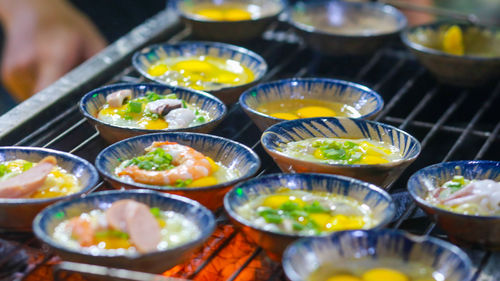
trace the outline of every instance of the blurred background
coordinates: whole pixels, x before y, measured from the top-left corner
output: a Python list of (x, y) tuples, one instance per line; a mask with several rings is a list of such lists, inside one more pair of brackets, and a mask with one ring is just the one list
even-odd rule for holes
[[(107, 44), (114, 41), (165, 7), (165, 0), (107, 0), (103, 1), (89, 0), (0, 0), (0, 19), (3, 27), (0, 36), (2, 55), (0, 63), (2, 71), (2, 82), (0, 86), (0, 114), (4, 113), (21, 101), (49, 85), (65, 73), (97, 52)], [(436, 7), (477, 15), (479, 19), (488, 21), (492, 25), (500, 26), (500, 0), (397, 0), (408, 4)], [(437, 19), (428, 14), (403, 10), (412, 24), (419, 24)]]

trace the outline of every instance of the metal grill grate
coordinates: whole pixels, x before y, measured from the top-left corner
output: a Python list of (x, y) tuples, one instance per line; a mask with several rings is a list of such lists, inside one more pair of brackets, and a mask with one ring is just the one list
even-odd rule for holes
[[(422, 144), (422, 154), (392, 186), (390, 191), (398, 204), (398, 217), (390, 227), (403, 229), (419, 235), (431, 235), (446, 239), (445, 235), (417, 208), (405, 190), (407, 178), (415, 171), (433, 163), (458, 159), (500, 159), (500, 120), (496, 111), (499, 101), (500, 83), (493, 83), (480, 88), (468, 89), (453, 88), (438, 84), (399, 44), (393, 44), (370, 57), (358, 58), (327, 58), (311, 51), (298, 41), (290, 30), (278, 23), (265, 33), (262, 40), (251, 42), (244, 46), (261, 54), (268, 61), (270, 72), (264, 77), (265, 81), (288, 77), (334, 77), (360, 83), (371, 87), (380, 93), (386, 102), (385, 107), (376, 120), (399, 127), (418, 138)], [(66, 106), (59, 115), (44, 120), (44, 125), (30, 131), (22, 136), (12, 134), (0, 140), (5, 145), (41, 146), (70, 152), (93, 162), (98, 152), (107, 146), (93, 127), (82, 118), (75, 104), (84, 92), (82, 90), (69, 101), (59, 106)], [(229, 107), (228, 116), (211, 134), (236, 140), (254, 149), (262, 159), (263, 164), (258, 176), (279, 171), (259, 143), (260, 133), (237, 104)], [(222, 212), (218, 212), (218, 231), (210, 241), (216, 246), (202, 258), (201, 262), (191, 261), (190, 271), (185, 266), (173, 275), (191, 280), (201, 275), (237, 243), (245, 241), (241, 234), (230, 226)], [(35, 280), (41, 276), (39, 270), (51, 261), (51, 253), (45, 249), (29, 234), (2, 232), (0, 237), (17, 242), (15, 249), (0, 258), (0, 267), (4, 266), (9, 258), (24, 249), (30, 256), (30, 265), (10, 277), (16, 279), (26, 275)], [(254, 279), (265, 280), (285, 280), (280, 265), (268, 260), (260, 248), (248, 244), (249, 251), (223, 280), (246, 280), (243, 275), (244, 271), (255, 270)], [(466, 249), (476, 267), (475, 280), (500, 280), (500, 272), (495, 266), (500, 259), (500, 255), (482, 251)], [(106, 83), (127, 82), (145, 82), (129, 64)], [(91, 268), (68, 263), (63, 263), (56, 267), (58, 274), (66, 278), (69, 272), (87, 272)], [(179, 29), (169, 42), (189, 39), (189, 31)], [(152, 276), (142, 275), (127, 275), (130, 280), (145, 280)], [(117, 273), (94, 267), (96, 273), (112, 275)], [(96, 87), (103, 84), (94, 78), (89, 84)], [(109, 188), (102, 181), (95, 189), (100, 190)]]

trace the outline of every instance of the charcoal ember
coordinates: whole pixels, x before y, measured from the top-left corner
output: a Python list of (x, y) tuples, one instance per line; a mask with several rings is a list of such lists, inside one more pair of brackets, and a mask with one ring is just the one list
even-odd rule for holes
[(21, 273), (27, 268), (28, 264), (28, 256), (24, 249), (20, 249), (18, 244), (13, 243), (2, 239), (0, 239), (0, 281), (9, 280), (13, 280), (13, 276), (17, 273)]

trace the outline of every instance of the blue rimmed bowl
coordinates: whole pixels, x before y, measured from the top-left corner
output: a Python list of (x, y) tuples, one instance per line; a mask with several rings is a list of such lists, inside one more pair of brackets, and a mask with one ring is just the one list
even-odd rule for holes
[[(374, 52), (389, 41), (397, 38), (397, 34), (406, 27), (407, 21), (403, 13), (391, 6), (373, 2), (349, 2), (329, 0), (321, 1), (299, 1), (289, 8), (289, 22), (310, 47), (324, 54), (337, 56), (346, 55), (366, 55)], [(370, 20), (363, 25), (359, 23)]]
[[(107, 142), (112, 143), (135, 136), (166, 131), (173, 132), (184, 131), (205, 133), (209, 132), (221, 122), (227, 113), (227, 108), (219, 99), (205, 92), (178, 87), (165, 85), (151, 84), (115, 84), (96, 89), (84, 95), (79, 104), (80, 112), (84, 115), (88, 122), (95, 126), (99, 133)], [(116, 91), (125, 89), (130, 89), (133, 93), (133, 99), (142, 96), (151, 91), (161, 95), (176, 94), (178, 98), (185, 100), (189, 104), (194, 104), (209, 113), (211, 121), (195, 126), (185, 128), (158, 130), (154, 130), (134, 128), (119, 126), (107, 123), (97, 118), (98, 113), (106, 102), (106, 96)]]
[[(64, 260), (117, 268), (123, 268), (136, 271), (156, 273), (161, 273), (189, 258), (191, 253), (198, 249), (214, 230), (215, 226), (215, 219), (210, 211), (194, 201), (180, 196), (166, 194), (150, 191), (111, 191), (99, 192), (83, 197), (55, 204), (43, 210), (33, 221), (33, 227), (35, 235), (52, 249)], [(145, 204), (151, 207), (157, 207), (163, 211), (172, 211), (180, 213), (197, 225), (201, 232), (200, 237), (188, 243), (172, 248), (145, 254), (125, 255), (94, 254), (73, 249), (61, 244), (52, 237), (56, 226), (66, 220), (78, 216), (82, 213), (97, 209), (106, 210), (113, 202), (124, 199), (131, 199)]]
[[(418, 157), (421, 147), (417, 139), (405, 132), (387, 124), (360, 119), (342, 118), (313, 118), (292, 120), (273, 125), (264, 132), (261, 138), (261, 143), (265, 150), (273, 159), (283, 172), (307, 172), (337, 174), (356, 178), (386, 188)], [(316, 137), (339, 138), (349, 138), (353, 139), (366, 138), (390, 144), (399, 149), (402, 155), (402, 160), (381, 164), (362, 165), (336, 164), (328, 164), (310, 161), (306, 161), (291, 157), (281, 152), (281, 147), (289, 142), (298, 141)]]
[[(232, 42), (246, 41), (257, 38), (266, 30), (269, 25), (278, 20), (278, 16), (286, 7), (286, 0), (176, 0), (171, 2), (183, 21), (191, 28), (193, 34), (196, 38), (215, 41)], [(245, 5), (251, 8), (260, 10), (259, 15), (254, 18), (246, 20), (228, 21), (212, 20), (196, 15), (196, 9), (206, 5), (215, 5), (219, 6), (227, 3)]]
[(84, 159), (68, 153), (44, 148), (10, 146), (12, 147), (0, 147), (0, 162), (10, 161), (12, 160), (21, 159), (34, 162), (38, 162), (48, 156), (54, 156), (57, 161), (57, 165), (76, 176), (82, 188), (80, 191), (66, 196), (52, 198), (42, 199), (18, 198), (20, 199), (8, 198), (0, 198), (0, 229), (12, 231), (31, 231), (32, 223), (36, 215), (45, 207), (58, 201), (64, 200), (77, 197), (89, 192), (93, 189), (99, 180), (99, 176), (94, 166)]
[(257, 108), (262, 104), (278, 100), (297, 99), (316, 99), (348, 105), (359, 111), (361, 119), (371, 119), (375, 117), (383, 107), (384, 102), (381, 96), (373, 90), (358, 84), (341, 80), (322, 78), (293, 78), (275, 81), (258, 85), (244, 92), (240, 97), (239, 102), (245, 112), (262, 131), (266, 129), (270, 126), (286, 120), (273, 117), (258, 111)]
[(149, 46), (135, 53), (132, 59), (132, 64), (144, 77), (161, 84), (167, 83), (157, 76), (153, 76), (148, 73), (150, 66), (168, 57), (199, 56), (211, 56), (224, 59), (229, 59), (237, 61), (252, 71), (254, 75), (254, 81), (245, 84), (211, 90), (206, 90), (221, 100), (226, 104), (231, 104), (237, 102), (240, 94), (245, 90), (260, 81), (267, 71), (267, 64), (261, 56), (247, 49), (233, 45), (214, 42), (192, 41), (183, 41), (183, 42), (172, 44), (160, 44)]
[(328, 237), (312, 238), (305, 238), (298, 241), (287, 248), (283, 257), (283, 265), (284, 271), (289, 280), (294, 281), (308, 280), (309, 276), (321, 265), (338, 265), (344, 263), (352, 264), (359, 260), (365, 259), (376, 262), (381, 261), (380, 267), (387, 267), (387, 261), (383, 263), (385, 259), (408, 264), (414, 263), (431, 268), (437, 276), (443, 277), (438, 280), (457, 281), (471, 281), (473, 270), (472, 264), (467, 254), (457, 247), (445, 241), (431, 237), (422, 237), (395, 230), (383, 229), (381, 230), (361, 230), (338, 232)]
[[(401, 39), (406, 46), (417, 58), (424, 67), (442, 83), (458, 86), (477, 86), (492, 80), (500, 78), (500, 28), (480, 26), (471, 24), (440, 21), (433, 23), (412, 27), (404, 31), (401, 35)], [(461, 29), (463, 33), (463, 41), (465, 48), (465, 55), (454, 55), (442, 51), (442, 45), (444, 34), (448, 28), (453, 25), (458, 25)]]
[(238, 214), (237, 208), (245, 204), (251, 200), (261, 195), (267, 195), (275, 193), (280, 189), (284, 187), (295, 190), (326, 192), (350, 197), (367, 206), (373, 211), (373, 217), (379, 220), (373, 228), (379, 228), (388, 224), (394, 216), (395, 212), (395, 206), (390, 195), (375, 185), (364, 182), (351, 178), (341, 176), (320, 174), (271, 174), (246, 181), (234, 187), (231, 191), (227, 193), (224, 199), (224, 207), (226, 211), (235, 225), (241, 228), (248, 237), (264, 249), (271, 258), (279, 261), (285, 249), (289, 244), (302, 237), (307, 237), (302, 235), (282, 233), (266, 230), (249, 221)]
[[(199, 202), (211, 210), (215, 210), (223, 205), (223, 197), (234, 185), (255, 175), (260, 167), (260, 160), (256, 153), (244, 145), (231, 140), (216, 136), (193, 133), (159, 133), (140, 136), (128, 139), (114, 144), (103, 150), (96, 158), (96, 167), (106, 181), (107, 180), (114, 188), (141, 189), (146, 189), (175, 194), (190, 198)], [(155, 141), (165, 141), (176, 142), (183, 145), (189, 146), (198, 151), (229, 168), (233, 168), (239, 171), (240, 175), (236, 178), (230, 181), (211, 186), (191, 188), (185, 187), (180, 188), (176, 187), (150, 185), (127, 181), (117, 176), (114, 171), (120, 165), (121, 161), (145, 154), (144, 149), (152, 144)]]
[(500, 250), (500, 216), (477, 216), (461, 214), (443, 209), (436, 206), (425, 200), (428, 196), (429, 188), (434, 188), (442, 185), (446, 182), (452, 180), (454, 175), (461, 175), (468, 179), (491, 179), (495, 181), (500, 181), (500, 162), (496, 161), (455, 161), (453, 162), (445, 162), (429, 166), (418, 171), (411, 176), (408, 182), (408, 191), (420, 208), (422, 208), (448, 235), (451, 241), (461, 245), (478, 247), (490, 250)]

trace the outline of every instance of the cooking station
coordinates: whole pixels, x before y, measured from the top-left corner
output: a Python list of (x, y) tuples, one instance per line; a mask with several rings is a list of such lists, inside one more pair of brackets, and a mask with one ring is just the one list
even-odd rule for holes
[[(391, 186), (389, 191), (397, 205), (397, 216), (389, 227), (408, 231), (417, 235), (430, 235), (447, 240), (446, 236), (416, 205), (406, 191), (407, 180), (415, 171), (432, 164), (452, 160), (477, 159), (500, 160), (500, 118), (497, 110), (500, 103), (500, 82), (494, 81), (478, 88), (457, 88), (439, 84), (399, 42), (392, 42), (373, 55), (360, 57), (326, 57), (308, 48), (285, 23), (279, 22), (271, 26), (260, 38), (241, 45), (259, 54), (268, 62), (269, 70), (261, 82), (292, 77), (329, 77), (355, 82), (372, 88), (382, 96), (385, 102), (384, 108), (375, 120), (395, 126), (413, 135), (421, 142), (422, 151), (419, 157)], [(88, 91), (107, 84), (148, 82), (131, 66), (131, 56), (142, 47), (155, 43), (193, 40), (190, 30), (185, 28), (172, 11), (162, 11), (44, 90), (0, 117), (0, 146), (33, 146), (50, 148), (72, 153), (93, 163), (98, 153), (108, 146), (93, 126), (87, 123), (78, 109), (78, 101)], [(286, 280), (281, 265), (269, 259), (261, 248), (247, 241), (240, 231), (231, 225), (222, 209), (216, 212), (217, 229), (201, 250), (193, 255), (190, 260), (167, 271), (162, 276), (67, 262), (62, 262), (30, 233), (0, 231), (0, 280), (50, 280), (53, 275), (56, 280), (80, 280), (87, 277), (114, 277), (120, 280), (213, 280)], [(257, 176), (279, 172), (278, 168), (259, 143), (261, 134), (237, 103), (228, 107), (228, 116), (210, 133), (240, 142), (252, 148), (261, 157), (262, 165)], [(475, 280), (500, 280), (500, 254), (481, 250), (464, 248), (474, 264)], [(93, 191), (112, 189), (107, 183), (100, 181)]]

